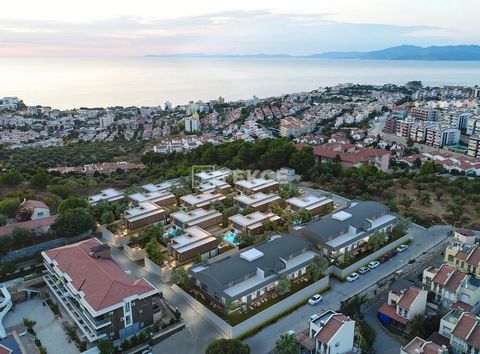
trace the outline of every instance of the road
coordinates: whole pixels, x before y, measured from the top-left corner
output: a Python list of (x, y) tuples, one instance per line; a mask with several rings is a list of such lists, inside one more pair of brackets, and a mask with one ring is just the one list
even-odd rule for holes
[(186, 328), (154, 346), (153, 353), (158, 354), (174, 353), (203, 354), (208, 344), (222, 336), (216, 327), (208, 320), (199, 315), (184, 299), (176, 294), (171, 288), (169, 284), (162, 282), (158, 276), (145, 270), (143, 267), (132, 261), (124, 255), (122, 251), (117, 248), (112, 248), (112, 256), (126, 268), (130, 271), (131, 276), (137, 279), (144, 278), (162, 291), (163, 295), (168, 302), (179, 309), (186, 324)]
[(447, 232), (453, 229), (449, 226), (434, 226), (427, 230), (419, 226), (414, 225), (410, 230), (412, 237), (412, 241), (407, 251), (399, 254), (391, 260), (383, 264), (378, 268), (363, 275), (356, 281), (352, 283), (342, 282), (336, 280), (332, 278), (330, 282), (331, 290), (324, 294), (324, 301), (315, 307), (306, 304), (290, 314), (282, 318), (275, 323), (265, 328), (253, 336), (246, 339), (245, 341), (250, 347), (253, 354), (265, 354), (272, 350), (278, 337), (290, 330), (298, 332), (304, 330), (307, 326), (309, 317), (316, 313), (320, 313), (328, 309), (338, 309), (340, 305), (340, 301), (347, 299), (353, 295), (358, 293), (374, 284), (380, 279), (400, 269), (407, 264), (412, 259), (416, 258), (440, 242), (447, 237)]

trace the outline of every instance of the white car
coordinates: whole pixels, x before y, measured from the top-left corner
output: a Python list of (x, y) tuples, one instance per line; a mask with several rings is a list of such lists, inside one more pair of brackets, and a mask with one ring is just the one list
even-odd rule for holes
[(397, 249), (397, 252), (401, 253), (401, 252), (405, 251), (408, 247), (408, 245), (404, 244), (400, 245)]
[(313, 295), (308, 301), (308, 304), (312, 305), (312, 306), (317, 304), (321, 302), (323, 299), (322, 295), (318, 294)]
[(368, 264), (368, 268), (372, 269), (372, 270), (378, 267), (381, 264), (377, 261), (373, 261)]
[(368, 267), (364, 266), (362, 267), (357, 271), (361, 274), (364, 274), (368, 272), (370, 269)]
[(294, 332), (296, 331), (290, 330), (287, 332), (286, 331), (286, 335), (295, 336), (296, 333)]
[(348, 276), (346, 277), (346, 281), (351, 282), (352, 282), (358, 279), (359, 278), (359, 274), (354, 272), (355, 273), (352, 273)]

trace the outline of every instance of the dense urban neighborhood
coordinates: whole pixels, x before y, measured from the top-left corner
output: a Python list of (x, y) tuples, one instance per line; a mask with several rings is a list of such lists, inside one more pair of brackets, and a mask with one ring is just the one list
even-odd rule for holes
[(228, 101), (222, 97), (208, 102), (198, 101), (174, 107), (170, 102), (154, 107), (112, 107), (63, 110), (42, 106), (29, 106), (18, 97), (0, 98), (0, 353), (52, 354), (175, 353), (304, 354), (387, 353), (413, 354), (480, 353), (480, 87), (425, 87), (417, 80), (401, 86), (344, 84), (275, 97)]

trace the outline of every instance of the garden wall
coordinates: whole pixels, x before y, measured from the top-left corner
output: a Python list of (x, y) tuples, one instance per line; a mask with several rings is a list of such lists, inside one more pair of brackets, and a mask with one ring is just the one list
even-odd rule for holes
[(159, 266), (148, 258), (147, 256), (144, 256), (144, 266), (147, 271), (152, 273), (158, 275), (163, 282), (168, 282), (170, 281), (171, 275), (172, 270), (168, 268), (163, 268)]
[(176, 285), (173, 285), (172, 288), (176, 293), (180, 295), (205, 318), (209, 320), (228, 338), (233, 338), (238, 337), (270, 320), (276, 316), (286, 311), (317, 292), (328, 287), (329, 285), (329, 276), (325, 276), (325, 277), (314, 283), (293, 294), (287, 298), (269, 307), (257, 314), (234, 326), (230, 325), (191, 296), (182, 289)]
[(144, 249), (139, 248), (135, 247), (133, 248), (128, 245), (129, 244), (124, 244), (123, 247), (123, 251), (126, 256), (133, 261), (137, 261), (143, 259), (145, 259), (144, 258), (146, 254), (144, 250)]

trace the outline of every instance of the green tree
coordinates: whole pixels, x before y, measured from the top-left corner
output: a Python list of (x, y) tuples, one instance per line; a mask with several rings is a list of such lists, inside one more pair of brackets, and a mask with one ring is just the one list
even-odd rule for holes
[(395, 225), (395, 227), (398, 231), (402, 232), (406, 232), (411, 226), (412, 223), (410, 218), (402, 217), (400, 217), (397, 221)]
[(315, 163), (315, 157), (313, 153), (313, 148), (310, 146), (305, 146), (300, 150), (298, 150), (292, 153), (290, 158), (289, 165), (296, 169), (297, 172), (303, 176), (307, 176), (310, 170), (314, 169)]
[(39, 188), (44, 187), (48, 184), (50, 183), (50, 177), (46, 172), (40, 171), (33, 175), (30, 181), (30, 183), (31, 185)]
[(15, 186), (19, 184), (23, 181), (23, 178), (19, 171), (12, 171), (3, 175), (0, 180), (3, 184), (11, 186)]
[(250, 350), (249, 346), (245, 344), (241, 341), (237, 339), (228, 339), (222, 338), (215, 341), (209, 344), (205, 351), (205, 354), (250, 354)]
[(97, 346), (100, 352), (100, 354), (113, 354), (114, 352), (114, 344), (112, 340), (100, 340), (97, 342)]
[(410, 148), (413, 147), (414, 143), (412, 139), (413, 138), (408, 137), (406, 142), (406, 146)]
[(290, 279), (284, 275), (279, 278), (277, 288), (277, 292), (281, 295), (283, 295), (289, 292), (291, 287)]
[(328, 266), (328, 261), (323, 256), (319, 255), (313, 259), (313, 260), (307, 267), (307, 276), (315, 281), (319, 280), (321, 278), (322, 274)]
[(405, 207), (405, 209), (408, 209), (410, 207), (414, 200), (411, 198), (407, 196), (406, 196), (400, 200), (399, 203)]
[(284, 334), (279, 337), (275, 344), (275, 347), (277, 354), (298, 354), (300, 346), (298, 341), (294, 335), (286, 334)]
[(84, 199), (72, 196), (67, 198), (61, 202), (58, 209), (59, 213), (63, 213), (68, 210), (79, 208), (88, 208), (89, 206), (88, 202)]
[(158, 265), (162, 265), (164, 261), (164, 257), (161, 250), (160, 244), (155, 237), (152, 237), (148, 242), (146, 245), (145, 250), (150, 260), (151, 260)]
[(7, 221), (7, 219), (5, 215), (1, 214), (0, 215), (0, 227), (6, 225)]
[(418, 199), (422, 205), (430, 205), (431, 203), (431, 195), (427, 192), (423, 192), (425, 193), (421, 193), (418, 195)]
[(52, 224), (52, 229), (60, 236), (71, 237), (79, 235), (90, 230), (93, 230), (96, 224), (91, 214), (88, 209), (84, 208), (77, 208), (73, 209), (69, 209), (62, 213), (61, 212), (53, 225)]
[(60, 198), (65, 199), (72, 194), (72, 190), (68, 187), (63, 185), (57, 185), (53, 186), (49, 186), (48, 188), (48, 191), (53, 194), (58, 195)]
[(20, 204), (20, 199), (18, 198), (7, 198), (1, 201), (0, 202), (0, 213), (9, 217), (15, 217), (16, 213), (17, 210)]
[(101, 219), (103, 224), (108, 225), (114, 222), (115, 220), (115, 216), (113, 212), (111, 211), (105, 211), (102, 215)]
[(171, 278), (171, 282), (178, 285), (179, 284), (185, 285), (188, 281), (188, 276), (186, 271), (184, 267), (179, 267), (172, 270)]
[(158, 240), (162, 237), (164, 233), (164, 229), (162, 225), (160, 224), (151, 224), (146, 226), (145, 226), (142, 231), (142, 232), (146, 238), (150, 239), (154, 238)]
[(454, 204), (450, 204), (447, 206), (447, 210), (451, 213), (453, 221), (456, 222), (460, 220), (463, 215), (464, 211), (464, 209), (463, 205)]
[(370, 248), (374, 251), (376, 251), (381, 248), (386, 241), (386, 236), (385, 232), (375, 231), (370, 236), (368, 240), (368, 244)]
[(34, 234), (30, 231), (26, 229), (15, 227), (11, 234), (12, 244), (17, 247), (22, 248), (32, 241)]
[(437, 201), (441, 201), (444, 194), (443, 191), (439, 190), (435, 191), (435, 194)]

